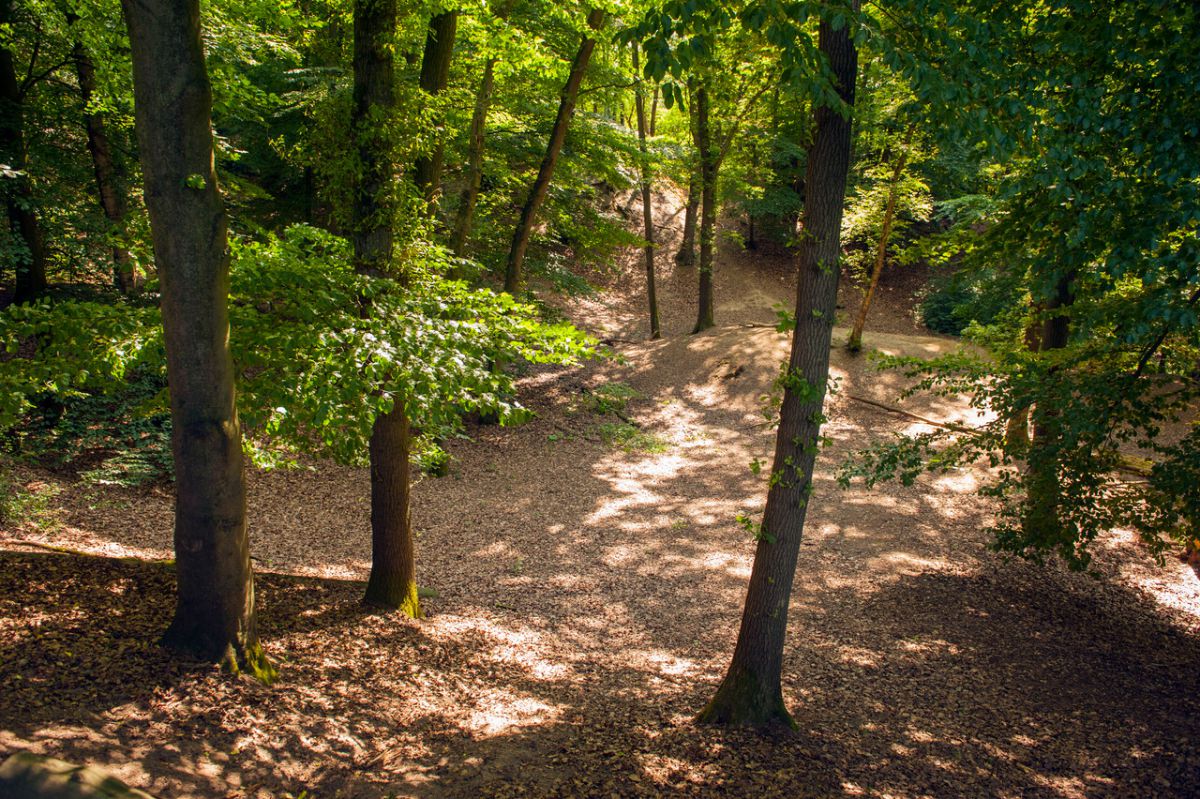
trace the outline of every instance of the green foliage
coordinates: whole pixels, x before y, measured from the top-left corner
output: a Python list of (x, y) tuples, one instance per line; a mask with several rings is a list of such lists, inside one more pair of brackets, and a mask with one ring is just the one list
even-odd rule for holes
[[(575, 363), (596, 353), (595, 343), (565, 323), (543, 321), (535, 307), (443, 276), (455, 263), (445, 250), (419, 241), (411, 244), (403, 259), (407, 283), (359, 277), (350, 268), (346, 241), (303, 225), (262, 241), (234, 241), (230, 304), (232, 349), (238, 374), (239, 408), (251, 456), (267, 466), (283, 451), (308, 451), (352, 463), (363, 463), (374, 417), (402, 403), (415, 428), (435, 438), (457, 429), (464, 411), (492, 412), (508, 423), (519, 421), (528, 413), (513, 401), (512, 376), (491, 364), (519, 359), (535, 363)], [(134, 472), (165, 461), (166, 426), (161, 399), (165, 368), (157, 308), (89, 302), (47, 302), (8, 309), (0, 318), (0, 341), (11, 358), (0, 376), (0, 430), (18, 426), (40, 400), (69, 408), (37, 434), (72, 457), (99, 449), (117, 458), (103, 467), (100, 477), (122, 467)]]

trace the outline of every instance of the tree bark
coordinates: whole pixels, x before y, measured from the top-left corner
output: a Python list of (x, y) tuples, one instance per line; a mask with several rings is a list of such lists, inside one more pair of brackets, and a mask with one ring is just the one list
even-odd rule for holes
[(640, 74), (638, 48), (636, 42), (633, 49), (633, 69), (638, 82), (635, 94), (635, 108), (641, 160), (641, 184), (645, 245), (644, 249), (650, 331), (650, 339), (659, 339), (661, 335), (656, 294), (655, 255), (655, 238), (652, 214), (651, 195), (651, 180), (647, 138), (647, 124), (644, 103), (643, 87)]
[(893, 168), (884, 217), (869, 285), (862, 302), (846, 346), (853, 352), (861, 350), (861, 342), (867, 316), (885, 264), (886, 252), (893, 224), (899, 185), (909, 154), (909, 148), (915, 127), (910, 125), (905, 137), (902, 150), (899, 154)]
[[(421, 89), (431, 96), (435, 96), (446, 89), (456, 33), (458, 11), (447, 11), (431, 17), (425, 45), (419, 82)], [(414, 181), (426, 200), (432, 207), (436, 207), (440, 190), (440, 183), (444, 157), (444, 140), (439, 132), (432, 153), (417, 158), (414, 170)]]
[[(96, 89), (95, 66), (81, 38), (77, 36), (73, 44), (72, 55), (83, 106), (88, 149), (91, 157), (101, 207), (110, 225), (113, 238), (111, 250), (114, 284), (119, 291), (127, 296), (137, 293), (141, 285), (130, 252), (123, 244), (126, 203), (123, 173), (113, 154), (104, 117), (101, 113), (91, 110), (90, 105)], [(73, 14), (67, 14), (68, 24), (73, 26), (79, 18)]]
[[(816, 111), (817, 130), (808, 165), (804, 239), (798, 258), (796, 320), (769, 491), (736, 647), (727, 673), (714, 698), (699, 716), (700, 722), (761, 727), (785, 724), (794, 726), (781, 694), (781, 672), (789, 603), (812, 482), (829, 371), (829, 356), (839, 277), (840, 231), (849, 163), (851, 122), (834, 109), (823, 107)], [(852, 107), (858, 58), (847, 24), (836, 32), (826, 18), (820, 23), (819, 46), (827, 58), (841, 99)]]
[[(15, 263), (14, 303), (23, 303), (35, 299), (47, 290), (47, 257), (40, 225), (34, 206), (31, 181), (28, 174), (28, 159), (24, 135), (24, 99), (17, 76), (12, 53), (7, 47), (0, 47), (0, 163), (6, 163), (20, 175), (5, 180), (11, 182), (11, 188), (4, 193), (8, 224), (13, 235), (24, 243), (28, 253), (27, 260)], [(12, 0), (0, 0), (0, 26), (12, 23)]]
[(700, 162), (700, 246), (698, 304), (698, 315), (692, 334), (701, 332), (714, 326), (713, 273), (716, 215), (716, 199), (715, 194), (718, 163), (718, 155), (712, 146), (709, 113), (708, 89), (702, 83), (695, 92), (696, 118), (694, 138)]
[[(585, 34), (572, 63), (567, 80), (561, 94), (559, 107), (548, 145), (537, 176), (522, 210), (513, 238), (507, 260), (504, 284), (504, 290), (511, 294), (517, 293), (523, 285), (523, 262), (532, 234), (536, 215), (544, 201), (560, 154), (564, 144), (579, 92), (596, 40), (592, 35)], [(587, 24), (591, 31), (599, 31), (606, 13), (601, 9), (592, 9), (588, 15)]]
[(175, 548), (178, 589), (176, 612), (163, 641), (177, 650), (267, 679), (275, 674), (258, 644), (246, 515), (241, 434), (235, 403), (234, 372), (228, 344), (229, 257), (225, 214), (214, 167), (211, 122), (211, 96), (200, 33), (199, 0), (122, 0), (132, 54), (136, 129), (142, 161), (145, 193), (159, 278), (173, 430), (172, 439), (176, 481)]
[[(394, 161), (384, 122), (395, 107), (395, 76), (393, 46), (397, 17), (397, 0), (354, 0), (354, 78), (352, 124), (361, 172), (353, 207), (352, 234), (356, 272), (373, 277), (393, 276)], [(397, 392), (393, 409), (375, 418), (369, 445), (371, 494), (372, 566), (364, 599), (368, 604), (400, 610), (415, 619), (420, 613), (415, 574), (415, 551), (409, 512), (409, 464), (411, 437), (403, 396)]]

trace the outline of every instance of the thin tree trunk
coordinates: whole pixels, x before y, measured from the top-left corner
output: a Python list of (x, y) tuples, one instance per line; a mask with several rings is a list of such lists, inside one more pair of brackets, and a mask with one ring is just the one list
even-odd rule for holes
[(228, 344), (229, 253), (227, 247), (226, 218), (214, 168), (211, 123), (211, 95), (200, 34), (199, 0), (123, 0), (133, 65), (136, 126), (160, 289), (173, 431), (172, 440), (176, 481), (175, 547), (178, 594), (175, 616), (163, 639), (170, 647), (236, 670), (247, 669), (266, 680), (275, 674), (258, 644), (246, 514), (241, 433), (235, 404), (234, 371)]
[[(95, 66), (81, 39), (77, 36), (73, 44), (72, 55), (84, 111), (88, 150), (91, 156), (100, 204), (110, 225), (113, 238), (111, 250), (114, 284), (119, 291), (127, 296), (137, 293), (141, 285), (130, 252), (123, 244), (126, 203), (122, 170), (114, 157), (103, 115), (89, 108), (96, 89)], [(73, 14), (67, 14), (68, 25), (74, 26), (79, 18)]]
[(685, 208), (682, 238), (680, 245), (675, 257), (676, 265), (683, 267), (689, 267), (695, 264), (696, 225), (700, 202), (700, 188), (701, 180), (698, 168), (692, 172), (689, 181), (688, 194)]
[[(11, 51), (5, 47), (0, 47), (0, 163), (5, 163), (21, 174), (9, 181), (10, 187), (5, 197), (8, 224), (13, 235), (24, 243), (28, 253), (27, 259), (15, 263), (15, 279), (14, 302), (23, 303), (36, 298), (47, 290), (46, 272), (47, 260), (41, 228), (34, 206), (31, 182), (28, 175), (28, 160), (24, 135), (24, 98), (19, 84)], [(12, 22), (12, 0), (0, 0), (0, 25), (6, 25)]]
[(464, 255), (482, 182), (482, 170), (485, 145), (486, 121), (494, 83), (494, 68), (498, 59), (492, 57), (487, 60), (476, 99), (469, 134), (467, 180), (461, 195), (450, 243), (451, 250), (458, 255)]
[(656, 136), (656, 127), (660, 88), (656, 82), (653, 90), (650, 113), (649, 128), (649, 136), (652, 138)]
[(635, 96), (635, 105), (641, 160), (641, 184), (645, 245), (644, 250), (651, 339), (658, 339), (661, 335), (656, 295), (655, 264), (655, 241), (651, 200), (651, 180), (647, 138), (647, 126), (639, 64), (638, 46), (635, 42), (633, 50), (633, 69), (638, 80)]
[[(354, 0), (354, 78), (352, 128), (361, 169), (354, 200), (352, 237), (356, 272), (374, 277), (392, 276), (394, 235), (391, 222), (394, 165), (383, 120), (395, 110), (394, 36), (397, 17), (397, 0)], [(375, 418), (369, 445), (371, 492), (372, 567), (364, 599), (368, 604), (397, 609), (414, 618), (421, 616), (415, 576), (415, 553), (409, 513), (409, 463), (411, 437), (402, 394), (396, 395), (394, 409)]]
[[(474, 218), (474, 213), (482, 184), (483, 163), (486, 141), (486, 127), (494, 86), (494, 69), (500, 58), (492, 56), (486, 60), (475, 102), (469, 131), (467, 179), (461, 195), (450, 243), (451, 250), (460, 256), (465, 254)], [(492, 11), (498, 21), (506, 21), (511, 10), (513, 0), (503, 0), (493, 5)]]
[(902, 150), (899, 154), (893, 168), (884, 217), (869, 285), (861, 304), (846, 347), (854, 353), (860, 350), (866, 319), (885, 264), (886, 252), (893, 224), (899, 186), (909, 155), (909, 149), (915, 126), (910, 126), (905, 137)]
[[(559, 108), (545, 155), (518, 222), (508, 256), (503, 290), (511, 294), (517, 293), (523, 285), (523, 262), (532, 234), (536, 215), (544, 201), (560, 154), (563, 147), (578, 95), (596, 40), (593, 36), (585, 34), (571, 66), (567, 81), (562, 91)], [(603, 22), (605, 13), (602, 9), (592, 9), (588, 15), (587, 24), (591, 31), (598, 31)]]
[[(782, 660), (790, 598), (808, 503), (812, 493), (812, 477), (819, 441), (823, 405), (829, 373), (829, 356), (839, 277), (840, 231), (849, 162), (851, 123), (836, 110), (824, 107), (816, 111), (817, 130), (808, 165), (804, 240), (799, 254), (795, 328), (788, 368), (770, 486), (736, 647), (727, 673), (714, 698), (699, 716), (700, 722), (761, 727), (793, 723), (784, 703), (781, 687)], [(852, 107), (858, 58), (848, 25), (835, 32), (828, 20), (821, 20), (818, 45), (827, 58), (841, 98)]]
[[(435, 96), (446, 89), (456, 33), (458, 11), (446, 11), (431, 18), (428, 30), (422, 62), (419, 85), (428, 95)], [(417, 158), (414, 170), (414, 181), (429, 204), (436, 207), (440, 190), (440, 183), (444, 157), (444, 139), (438, 134), (432, 153)]]
[(701, 84), (695, 94), (696, 122), (694, 139), (700, 162), (700, 248), (698, 302), (698, 317), (692, 333), (699, 333), (714, 326), (713, 277), (716, 201), (715, 193), (718, 164), (717, 155), (712, 146), (711, 138), (707, 87)]

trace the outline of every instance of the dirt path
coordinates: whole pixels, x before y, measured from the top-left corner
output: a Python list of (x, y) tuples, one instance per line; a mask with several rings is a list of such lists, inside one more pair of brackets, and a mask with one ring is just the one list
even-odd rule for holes
[[(689, 720), (714, 691), (732, 648), (754, 544), (735, 517), (760, 512), (766, 488), (748, 465), (769, 455), (774, 437), (759, 411), (787, 345), (767, 324), (789, 293), (778, 262), (761, 269), (737, 256), (717, 266), (718, 330), (690, 337), (692, 275), (667, 269), (663, 277), (664, 341), (643, 342), (638, 269), (569, 312), (622, 342), (621, 360), (578, 371), (539, 371), (524, 378), (521, 391), (539, 418), (518, 429), (483, 428), (455, 446), (452, 475), (419, 484), (415, 501), (421, 583), (436, 592), (421, 623), (365, 612), (357, 603), (370, 556), (365, 472), (321, 463), (312, 470), (252, 475), (250, 504), (265, 639), (285, 678), (271, 689), (171, 663), (152, 643), (170, 612), (169, 573), (163, 565), (45, 553), (0, 552), (0, 751), (27, 747), (71, 759), (116, 763), (117, 774), (164, 797), (397, 796), (945, 796), (1192, 796), (1200, 780), (1200, 580), (1182, 564), (1155, 566), (1125, 534), (1108, 535), (1099, 547), (1100, 579), (1000, 559), (986, 549), (988, 510), (971, 493), (982, 474), (964, 470), (870, 491), (835, 487), (832, 468), (852, 449), (911, 426), (909, 421), (847, 398), (851, 394), (891, 401), (900, 386), (838, 350), (833, 363), (842, 388), (829, 408), (831, 447), (823, 454), (793, 604), (784, 686), (800, 732), (777, 740), (696, 727)], [(165, 495), (74, 488), (56, 498), (63, 510), (2, 536), (120, 556), (170, 557), (170, 501)], [(905, 319), (882, 319), (867, 344), (915, 354), (945, 350), (949, 340), (913, 334)], [(614, 382), (636, 390), (626, 409), (637, 429), (587, 409), (595, 389)], [(910, 405), (923, 416), (974, 423), (963, 404), (946, 398)], [(604, 439), (631, 435), (627, 450)]]

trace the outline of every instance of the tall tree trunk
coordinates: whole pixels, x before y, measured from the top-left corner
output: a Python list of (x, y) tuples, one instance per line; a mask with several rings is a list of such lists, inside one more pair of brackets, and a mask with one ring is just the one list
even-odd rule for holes
[(716, 199), (715, 194), (718, 163), (718, 155), (713, 148), (711, 138), (707, 87), (701, 84), (695, 94), (696, 122), (694, 139), (700, 162), (700, 249), (698, 303), (698, 314), (693, 333), (699, 333), (714, 326), (713, 278), (716, 213)]
[(883, 221), (875, 259), (868, 288), (861, 304), (846, 347), (854, 353), (860, 350), (866, 319), (885, 264), (886, 252), (893, 224), (899, 186), (909, 154), (909, 149), (915, 126), (909, 126), (902, 148), (893, 167)]
[[(122, 170), (114, 157), (103, 115), (90, 107), (96, 89), (95, 66), (81, 38), (77, 36), (73, 44), (72, 56), (83, 106), (88, 149), (91, 157), (101, 207), (110, 225), (113, 238), (111, 250), (114, 284), (124, 295), (132, 295), (140, 289), (140, 282), (130, 252), (123, 244), (126, 203)], [(68, 24), (74, 26), (79, 18), (73, 13), (67, 15)]]
[(172, 440), (176, 481), (175, 547), (178, 594), (175, 616), (163, 640), (173, 648), (269, 679), (274, 673), (258, 644), (246, 514), (241, 433), (235, 403), (234, 371), (228, 343), (229, 258), (225, 214), (214, 167), (210, 90), (200, 33), (199, 0), (122, 0), (132, 54), (136, 125), (161, 296), (173, 432)]
[(467, 179), (461, 195), (450, 243), (451, 250), (458, 255), (464, 255), (482, 182), (482, 170), (485, 145), (486, 121), (494, 83), (494, 69), (497, 59), (494, 57), (487, 59), (474, 106), (469, 135)]
[[(1058, 419), (1062, 409), (1054, 407), (1037, 408), (1033, 412), (1033, 433), (1026, 464), (1026, 499), (1021, 521), (1024, 535), (1030, 541), (1053, 542), (1061, 536), (1062, 530), (1059, 507), (1061, 491), (1059, 480), (1060, 458), (1058, 454)], [(1046, 316), (1040, 332), (1039, 352), (1045, 353), (1063, 349), (1069, 344), (1070, 318), (1067, 311), (1073, 303), (1075, 273), (1071, 271), (1063, 275), (1056, 284), (1054, 293), (1046, 304)]]
[[(12, 52), (6, 47), (0, 47), (0, 162), (8, 165), (19, 173), (15, 178), (5, 178), (11, 185), (4, 193), (8, 224), (13, 235), (24, 243), (27, 250), (27, 259), (15, 263), (15, 279), (14, 302), (21, 303), (34, 299), (46, 291), (47, 285), (46, 273), (47, 259), (41, 228), (34, 206), (24, 134), (24, 98), (16, 73)], [(12, 23), (12, 0), (0, 0), (0, 26)]]
[[(812, 481), (829, 370), (829, 356), (839, 277), (840, 231), (849, 161), (851, 122), (837, 111), (823, 106), (815, 112), (817, 129), (808, 164), (804, 238), (799, 255), (796, 320), (769, 491), (738, 638), (730, 667), (714, 698), (699, 716), (701, 722), (729, 725), (763, 726), (793, 724), (782, 697), (781, 674), (789, 604)], [(826, 18), (820, 23), (819, 47), (827, 57), (840, 97), (852, 107), (858, 58), (848, 25), (835, 31)]]
[[(458, 11), (446, 11), (431, 18), (427, 34), (420, 75), (420, 86), (428, 95), (435, 96), (446, 89), (456, 33)], [(444, 154), (444, 140), (439, 132), (432, 153), (417, 158), (414, 171), (414, 181), (429, 204), (435, 207), (440, 191), (440, 184)]]
[[(532, 234), (536, 215), (545, 199), (560, 154), (564, 144), (579, 92), (596, 40), (592, 35), (585, 34), (572, 63), (567, 80), (561, 94), (559, 107), (548, 145), (537, 176), (522, 210), (513, 238), (507, 260), (504, 284), (504, 290), (512, 294), (517, 293), (523, 284), (523, 262)], [(591, 31), (599, 31), (606, 13), (601, 9), (592, 9), (588, 15), (587, 24)]]
[(635, 104), (641, 161), (641, 184), (645, 245), (644, 250), (651, 339), (659, 339), (661, 335), (656, 295), (655, 264), (655, 239), (651, 200), (651, 179), (647, 138), (647, 127), (643, 92), (639, 64), (638, 46), (635, 42), (633, 50), (633, 69), (638, 82), (635, 95)]
[[(361, 169), (354, 197), (352, 237), (356, 272), (376, 278), (391, 275), (395, 232), (392, 227), (394, 167), (385, 119), (395, 110), (395, 76), (393, 48), (397, 16), (397, 0), (354, 0), (354, 76), (352, 129)], [(403, 396), (398, 394), (392, 410), (375, 418), (369, 445), (371, 492), (372, 565), (364, 600), (370, 604), (399, 610), (414, 618), (420, 615), (415, 574), (415, 557), (409, 510), (409, 463), (411, 436)]]

